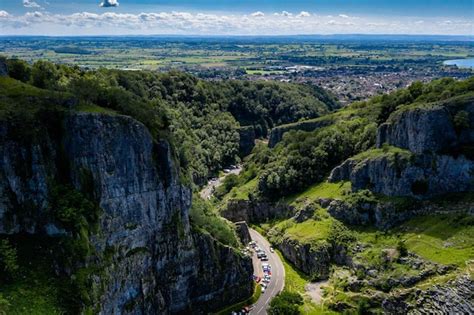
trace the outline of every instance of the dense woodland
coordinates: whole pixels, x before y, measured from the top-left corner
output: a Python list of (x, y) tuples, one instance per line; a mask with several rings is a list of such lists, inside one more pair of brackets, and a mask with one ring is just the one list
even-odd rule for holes
[[(299, 85), (275, 82), (257, 82), (235, 81), (206, 82), (186, 73), (174, 71), (167, 73), (124, 71), (100, 69), (88, 72), (76, 66), (57, 65), (44, 61), (38, 61), (31, 65), (19, 59), (6, 60), (9, 77), (29, 85), (20, 86), (18, 82), (6, 82), (6, 87), (15, 85), (22, 89), (30, 89), (31, 94), (37, 93), (58, 99), (60, 107), (66, 105), (75, 109), (91, 111), (105, 109), (134, 117), (146, 125), (156, 137), (165, 137), (175, 144), (174, 149), (183, 169), (189, 170), (195, 182), (202, 183), (205, 178), (230, 164), (237, 162), (239, 147), (239, 126), (253, 126), (257, 137), (266, 137), (272, 127), (290, 122), (318, 117), (338, 107), (338, 102), (330, 95), (320, 88), (309, 85)], [(7, 110), (8, 106), (4, 106), (3, 115), (12, 116), (18, 115), (18, 108)], [(45, 105), (40, 108), (33, 108), (33, 110), (52, 110), (52, 104)], [(23, 93), (13, 97), (22, 98), (27, 103), (32, 103), (24, 99), (31, 97)], [(40, 104), (45, 98), (34, 100)], [(32, 86), (43, 90), (33, 90)]]

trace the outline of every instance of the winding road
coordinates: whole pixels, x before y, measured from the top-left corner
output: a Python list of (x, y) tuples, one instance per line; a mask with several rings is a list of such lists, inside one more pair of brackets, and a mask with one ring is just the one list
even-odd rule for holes
[[(264, 293), (263, 292), (255, 304), (254, 303), (250, 312), (251, 315), (267, 315), (267, 309), (273, 297), (283, 290), (285, 281), (285, 272), (283, 264), (277, 253), (270, 253), (270, 243), (259, 233), (255, 230), (249, 228), (250, 235), (252, 240), (255, 241), (260, 248), (264, 249), (268, 257), (267, 263), (271, 265), (271, 271), (272, 273), (271, 280)], [(207, 185), (200, 191), (200, 197), (206, 200), (210, 199), (216, 187), (220, 186), (227, 175), (234, 174), (238, 175), (242, 169), (241, 165), (234, 168), (229, 170), (221, 177), (209, 181)], [(258, 259), (256, 253), (252, 257), (254, 270), (254, 274), (263, 278), (262, 262)]]
[[(277, 253), (270, 253), (270, 244), (263, 236), (253, 229), (249, 229), (252, 240), (256, 242), (258, 246), (266, 251), (269, 259), (268, 263), (271, 265), (272, 276), (271, 280), (266, 289), (265, 293), (263, 293), (255, 304), (254, 304), (250, 314), (255, 315), (267, 315), (267, 308), (272, 298), (284, 289), (285, 273), (283, 264)], [(253, 254), (254, 273), (258, 276), (263, 276), (263, 271), (261, 267), (261, 261)]]
[(228, 170), (229, 171), (222, 176), (218, 178), (209, 180), (208, 183), (199, 193), (202, 199), (209, 200), (212, 195), (217, 187), (221, 185), (223, 181), (228, 175), (233, 174), (237, 175), (241, 172), (242, 168), (240, 165), (236, 167)]

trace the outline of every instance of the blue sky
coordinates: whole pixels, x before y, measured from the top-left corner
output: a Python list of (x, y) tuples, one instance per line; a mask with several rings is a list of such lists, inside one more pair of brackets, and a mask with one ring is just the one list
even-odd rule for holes
[(324, 34), (343, 33), (448, 34), (473, 35), (474, 0), (293, 0), (289, 1), (276, 0), (134, 0), (0, 0), (0, 34), (41, 34), (54, 35), (105, 34), (270, 34)]

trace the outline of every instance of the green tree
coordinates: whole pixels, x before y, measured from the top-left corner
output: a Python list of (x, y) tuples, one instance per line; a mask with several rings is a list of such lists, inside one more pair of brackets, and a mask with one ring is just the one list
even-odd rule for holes
[(296, 315), (300, 314), (299, 306), (303, 304), (303, 299), (300, 294), (294, 292), (284, 291), (274, 297), (270, 303), (270, 307), (269, 307), (268, 311), (270, 315)]
[(9, 59), (7, 62), (8, 71), (8, 75), (13, 78), (17, 80), (19, 80), (23, 82), (27, 82), (30, 80), (31, 74), (31, 68), (29, 64), (24, 61), (19, 59)]
[(35, 62), (32, 68), (32, 84), (37, 87), (45, 89), (55, 89), (56, 84), (60, 77), (60, 74), (55, 65), (51, 62), (45, 61), (40, 60), (40, 61)]
[(10, 304), (8, 300), (4, 298), (2, 294), (0, 292), (0, 315), (5, 315), (9, 314), (9, 312)]

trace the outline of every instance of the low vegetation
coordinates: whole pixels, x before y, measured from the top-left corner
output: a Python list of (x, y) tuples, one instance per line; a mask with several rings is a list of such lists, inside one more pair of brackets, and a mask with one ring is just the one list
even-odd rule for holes
[(210, 234), (210, 235), (223, 244), (235, 247), (239, 247), (239, 242), (236, 236), (235, 231), (231, 225), (231, 223), (219, 216), (210, 203), (198, 197), (194, 197), (190, 213), (190, 220), (193, 227)]

